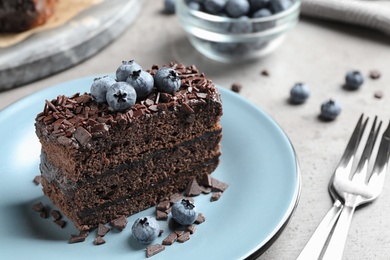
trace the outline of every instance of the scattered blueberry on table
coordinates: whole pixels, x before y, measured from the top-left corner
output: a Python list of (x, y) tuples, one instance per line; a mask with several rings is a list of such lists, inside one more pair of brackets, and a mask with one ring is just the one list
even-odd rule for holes
[(327, 101), (326, 100), (323, 104), (322, 102), (321, 109), (320, 118), (324, 120), (329, 121), (336, 119), (336, 117), (340, 114), (341, 110), (341, 106), (340, 105), (337, 101), (331, 99)]
[(359, 71), (353, 70), (355, 71), (350, 71), (346, 74), (345, 81), (345, 87), (346, 89), (355, 90), (359, 88), (364, 82), (364, 78), (361, 72)]
[(308, 98), (310, 95), (310, 90), (308, 86), (306, 84), (302, 83), (297, 83), (291, 88), (290, 93), (290, 102), (294, 104), (301, 104), (305, 102)]

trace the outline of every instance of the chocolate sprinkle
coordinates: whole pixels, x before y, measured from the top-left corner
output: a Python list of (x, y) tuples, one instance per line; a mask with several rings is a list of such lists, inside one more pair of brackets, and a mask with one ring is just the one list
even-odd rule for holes
[(153, 244), (155, 245), (148, 245), (146, 248), (146, 257), (148, 258), (161, 252), (166, 249), (165, 248), (163, 245), (157, 244)]

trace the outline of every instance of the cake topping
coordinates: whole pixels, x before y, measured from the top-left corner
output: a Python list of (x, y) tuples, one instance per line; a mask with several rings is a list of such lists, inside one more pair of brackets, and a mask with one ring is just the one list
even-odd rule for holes
[(122, 61), (122, 63), (118, 68), (116, 72), (116, 77), (118, 81), (126, 81), (129, 76), (136, 70), (142, 70), (142, 67), (133, 60), (129, 60), (131, 61)]
[(148, 258), (163, 251), (166, 248), (162, 245), (158, 244), (153, 244), (155, 245), (150, 245), (146, 247), (146, 257)]
[(95, 78), (93, 83), (92, 83), (90, 91), (93, 98), (99, 103), (105, 103), (106, 101), (106, 97), (107, 89), (111, 86), (116, 83), (116, 81), (108, 76), (105, 76), (101, 77)]
[(126, 110), (133, 106), (136, 102), (137, 96), (135, 89), (129, 84), (125, 82), (117, 82), (108, 88), (106, 96), (106, 98), (108, 105), (116, 111), (120, 111), (121, 112)]
[(132, 72), (132, 74), (127, 78), (126, 82), (133, 86), (135, 90), (137, 95), (137, 99), (145, 99), (152, 91), (154, 84), (154, 80), (150, 73), (140, 70), (136, 70)]
[(160, 230), (159, 224), (158, 224), (157, 220), (153, 217), (148, 216), (143, 218), (138, 218), (134, 223), (132, 227), (132, 233), (134, 238), (139, 242), (143, 244), (149, 244), (158, 237)]
[(179, 75), (174, 69), (170, 68), (160, 68), (156, 73), (154, 76), (155, 85), (158, 91), (160, 91), (166, 93), (172, 94), (179, 90), (181, 83), (181, 81)]
[(195, 222), (196, 219), (198, 215), (197, 209), (196, 209), (195, 205), (188, 200), (187, 199), (183, 199), (180, 201), (178, 201), (173, 204), (171, 212), (172, 212), (172, 218), (177, 222), (182, 225), (189, 225)]
[(127, 223), (127, 219), (126, 216), (121, 216), (116, 219), (112, 221), (111, 220), (111, 225), (118, 230), (121, 231), (126, 227), (128, 222)]

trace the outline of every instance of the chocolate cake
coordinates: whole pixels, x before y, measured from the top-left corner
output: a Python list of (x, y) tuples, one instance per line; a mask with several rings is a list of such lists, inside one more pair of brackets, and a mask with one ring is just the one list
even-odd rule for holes
[[(195, 66), (186, 66), (172, 62), (168, 67), (174, 69), (180, 77), (181, 83), (179, 90), (171, 94), (159, 92), (155, 87), (147, 97), (137, 101), (130, 109), (120, 112), (115, 111), (105, 103), (97, 103), (90, 93), (78, 94), (69, 97), (61, 96), (45, 103), (43, 111), (36, 116), (36, 133), (42, 145), (40, 170), (42, 178), (43, 193), (82, 231), (111, 221), (121, 216), (128, 216), (155, 205), (171, 194), (183, 191), (191, 180), (195, 178), (200, 179), (203, 173), (212, 173), (219, 163), (221, 134), (220, 118), (222, 114), (222, 105), (219, 92), (210, 79), (201, 74)], [(158, 65), (153, 65), (152, 69), (146, 71), (153, 76), (158, 69)]]
[(56, 0), (0, 0), (0, 33), (16, 33), (28, 30), (37, 26), (44, 24), (47, 20), (53, 13), (56, 2)]

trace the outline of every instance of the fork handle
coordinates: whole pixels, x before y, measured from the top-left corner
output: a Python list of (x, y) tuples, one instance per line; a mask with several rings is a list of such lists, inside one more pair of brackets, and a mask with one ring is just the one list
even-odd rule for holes
[(352, 206), (346, 206), (345, 204), (336, 225), (333, 233), (323, 257), (323, 260), (341, 260), (342, 258), (345, 245), (348, 234), (349, 228), (351, 223), (352, 217), (356, 207)]
[(336, 200), (332, 207), (325, 216), (315, 231), (298, 257), (297, 260), (311, 260), (318, 259), (320, 255), (328, 237), (336, 221), (340, 214), (342, 209), (342, 205), (340, 201)]

